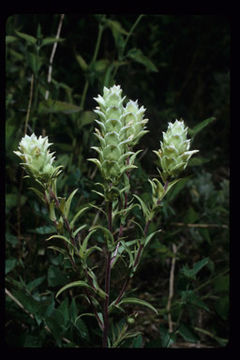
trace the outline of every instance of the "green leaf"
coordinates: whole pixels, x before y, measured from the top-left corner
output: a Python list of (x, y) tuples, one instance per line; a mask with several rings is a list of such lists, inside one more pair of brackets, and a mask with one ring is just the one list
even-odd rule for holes
[(81, 208), (73, 218), (71, 222), (70, 221), (70, 226), (72, 229), (77, 219), (88, 209), (89, 209), (89, 206), (88, 206)]
[(195, 157), (191, 158), (190, 159), (188, 163), (188, 166), (201, 166), (206, 163), (210, 161), (210, 159), (198, 156), (199, 157)]
[(189, 134), (192, 138), (193, 137), (198, 133), (201, 131), (207, 126), (215, 120), (217, 119), (214, 117), (210, 117), (199, 123), (192, 129), (188, 129)]
[(58, 235), (53, 235), (46, 239), (46, 241), (48, 241), (56, 238), (64, 240), (65, 242), (72, 246), (73, 246), (70, 240), (65, 237), (66, 236)]
[(82, 230), (88, 226), (85, 224), (84, 224), (80, 226), (73, 232), (73, 236), (76, 237), (77, 234)]
[(45, 38), (42, 40), (41, 47), (48, 45), (50, 45), (56, 43), (62, 42), (65, 40), (62, 38), (49, 37)]
[(82, 127), (87, 125), (93, 123), (96, 117), (97, 116), (93, 113), (95, 112), (89, 111), (83, 111), (80, 115), (78, 119), (79, 129), (79, 131)]
[(96, 276), (94, 272), (89, 268), (87, 270), (89, 276), (91, 277), (93, 284), (94, 289), (93, 289), (96, 293), (97, 294), (104, 299), (105, 299), (107, 294), (102, 290), (98, 284)]
[(17, 40), (19, 40), (15, 37), (10, 35), (6, 35), (5, 40), (7, 45), (8, 44), (14, 42)]
[(205, 266), (208, 264), (209, 260), (209, 258), (205, 257), (207, 258), (204, 258), (201, 260), (197, 262), (193, 265), (193, 269), (192, 270), (195, 275)]
[(160, 331), (161, 342), (162, 348), (169, 348), (176, 340), (176, 334), (174, 333), (169, 333), (168, 329), (165, 326), (161, 325), (160, 324), (159, 333)]
[(38, 197), (41, 201), (45, 202), (44, 195), (40, 191), (33, 187), (29, 187), (29, 189), (33, 191)]
[(30, 35), (17, 31), (15, 31), (15, 32), (19, 37), (24, 39), (25, 40), (30, 44), (36, 44), (37, 40), (36, 38)]
[(208, 311), (210, 311), (206, 304), (202, 301), (198, 295), (197, 296), (193, 290), (186, 290), (181, 292), (181, 297), (184, 304), (190, 304), (205, 310)]
[(150, 217), (150, 212), (147, 206), (144, 202), (138, 195), (134, 194), (133, 195), (139, 202), (141, 206), (142, 211), (145, 216), (146, 219), (149, 219)]
[(160, 229), (156, 231), (154, 232), (153, 232), (146, 237), (146, 239), (144, 239), (144, 247), (146, 247), (154, 235), (162, 231), (161, 229)]
[(41, 284), (43, 283), (43, 282), (46, 278), (45, 274), (44, 276), (39, 277), (28, 283), (27, 286), (28, 291), (30, 291), (30, 292)]
[(56, 251), (64, 255), (65, 257), (67, 254), (67, 252), (63, 249), (56, 246), (48, 246), (48, 248)]
[(63, 331), (64, 318), (62, 312), (56, 309), (54, 309), (54, 311), (50, 316), (45, 319), (46, 324), (50, 330), (54, 337), (57, 343), (57, 346), (61, 347), (61, 339)]
[(106, 236), (107, 242), (108, 247), (109, 251), (113, 251), (115, 249), (115, 245), (114, 238), (111, 232), (105, 227), (100, 225), (96, 225), (91, 228), (91, 230), (98, 230), (98, 229), (103, 231)]
[(113, 31), (116, 31), (122, 34), (127, 35), (128, 35), (128, 32), (124, 29), (120, 23), (120, 22), (114, 20), (108, 19), (107, 18), (106, 23)]
[(79, 189), (75, 189), (70, 195), (65, 203), (64, 210), (64, 214), (67, 219), (68, 217), (70, 208), (72, 200), (74, 196), (78, 190)]
[(83, 260), (85, 261), (85, 255), (88, 243), (89, 240), (92, 235), (96, 230), (94, 229), (90, 231), (86, 237), (85, 237), (83, 242), (82, 245), (80, 245), (79, 255), (82, 259)]
[(64, 291), (70, 288), (75, 287), (85, 287), (91, 289), (93, 289), (84, 281), (78, 280), (80, 281), (75, 281), (68, 284), (64, 286), (57, 292), (56, 297), (56, 298)]
[(195, 343), (199, 340), (198, 336), (193, 333), (186, 325), (182, 324), (180, 324), (180, 326), (177, 332), (181, 335), (184, 340), (188, 342)]
[(138, 337), (135, 337), (132, 343), (132, 347), (135, 348), (142, 348), (143, 343), (143, 339), (141, 334), (140, 334), (138, 335), (136, 336)]
[(60, 269), (56, 266), (52, 265), (48, 268), (48, 276), (47, 274), (48, 285), (49, 287), (53, 287), (60, 286), (64, 284), (68, 281), (68, 279), (65, 273), (59, 270)]
[(81, 110), (79, 106), (65, 102), (60, 101), (51, 99), (47, 100), (45, 100), (41, 102), (40, 101), (38, 112), (41, 114), (55, 113), (59, 113), (70, 114), (78, 112)]
[(11, 259), (7, 259), (5, 263), (5, 275), (6, 275), (14, 269), (17, 264), (17, 259), (13, 258)]
[(88, 69), (88, 65), (81, 55), (79, 54), (77, 54), (76, 57), (76, 59), (82, 70), (85, 71)]
[(123, 298), (118, 304), (118, 305), (125, 304), (135, 304), (147, 307), (153, 311), (157, 314), (158, 314), (158, 312), (151, 304), (144, 300), (132, 297), (128, 297), (130, 298)]
[(80, 334), (81, 338), (83, 338), (83, 339), (88, 341), (89, 339), (89, 334), (88, 329), (86, 325), (82, 319), (80, 318), (79, 317), (75, 323), (75, 325), (78, 330)]
[(57, 309), (58, 310), (62, 313), (64, 320), (64, 326), (66, 326), (70, 318), (69, 315), (69, 301), (67, 297), (61, 302), (61, 303)]
[(137, 62), (140, 63), (145, 66), (147, 70), (154, 72), (158, 72), (158, 70), (157, 68), (149, 58), (144, 55), (140, 49), (133, 48), (128, 51), (127, 56), (128, 57)]
[(189, 179), (189, 177), (187, 177), (183, 178), (177, 179), (176, 183), (172, 184), (175, 185), (175, 184), (177, 185), (173, 188), (167, 189), (167, 192), (171, 190), (171, 191), (168, 195), (168, 201), (172, 201), (184, 187), (187, 182)]
[(228, 274), (220, 277), (216, 278), (213, 284), (214, 286), (214, 290), (219, 293), (225, 293), (229, 291), (229, 274)]
[(29, 52), (27, 54), (27, 60), (34, 74), (35, 74), (36, 76), (39, 71), (42, 65), (42, 61), (40, 57), (33, 53)]
[(47, 225), (45, 226), (37, 227), (36, 229), (30, 230), (29, 231), (29, 232), (38, 234), (43, 235), (54, 233), (56, 232), (56, 231), (55, 227), (50, 225), (51, 226), (47, 226)]

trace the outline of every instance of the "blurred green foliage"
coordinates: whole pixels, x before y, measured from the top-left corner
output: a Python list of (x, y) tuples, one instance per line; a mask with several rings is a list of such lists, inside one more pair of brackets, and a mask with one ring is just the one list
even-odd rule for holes
[[(144, 150), (138, 169), (131, 174), (132, 188), (145, 199), (148, 199), (150, 188), (147, 178), (155, 173), (155, 160), (152, 150), (159, 148), (162, 131), (166, 130), (168, 122), (181, 117), (194, 133), (194, 148), (201, 150), (198, 157), (192, 159), (188, 172), (189, 177), (179, 182), (163, 201), (161, 212), (151, 225), (151, 230), (163, 229), (160, 235), (151, 242), (144, 254), (141, 267), (131, 283), (139, 297), (152, 303), (159, 311), (158, 317), (145, 309), (128, 308), (133, 314), (127, 325), (135, 324), (136, 336), (121, 343), (121, 347), (181, 347), (200, 346), (213, 347), (226, 345), (229, 337), (228, 309), (229, 309), (229, 169), (230, 28), (228, 17), (218, 15), (124, 15), (106, 14), (94, 15), (68, 14), (64, 16), (61, 32), (52, 66), (52, 75), (50, 83), (48, 77), (51, 54), (59, 24), (60, 14), (20, 14), (9, 17), (6, 22), (6, 112), (5, 135), (6, 159), (6, 325), (6, 342), (8, 346), (33, 347), (100, 347), (101, 339), (94, 318), (81, 316), (88, 306), (79, 293), (73, 291), (56, 300), (55, 295), (60, 287), (74, 279), (70, 265), (63, 262), (63, 257), (48, 249), (45, 240), (54, 231), (46, 210), (29, 189), (30, 182), (22, 179), (23, 174), (13, 153), (24, 133), (30, 100), (32, 95), (27, 131), (47, 135), (54, 144), (58, 164), (64, 165), (64, 171), (59, 180), (59, 195), (66, 196), (77, 186), (79, 196), (74, 199), (71, 212), (90, 201), (99, 202), (99, 198), (91, 191), (100, 174), (85, 160), (92, 156), (91, 146), (95, 144), (93, 133), (95, 116), (92, 111), (96, 104), (93, 99), (106, 86), (120, 84), (126, 94), (147, 108), (149, 134), (143, 137), (139, 146)], [(173, 332), (169, 333), (169, 318), (166, 310), (169, 298), (169, 279), (172, 260), (176, 255), (174, 293), (171, 305), (171, 317)], [(121, 318), (112, 329), (113, 337), (124, 329), (125, 324)], [(93, 223), (96, 215), (93, 210), (85, 221)], [(121, 277), (121, 268), (114, 271)], [(203, 124), (201, 129), (195, 128), (199, 123)], [(173, 243), (178, 251), (173, 253)], [(214, 117), (214, 121), (205, 120)], [(49, 94), (46, 101), (46, 90)]]

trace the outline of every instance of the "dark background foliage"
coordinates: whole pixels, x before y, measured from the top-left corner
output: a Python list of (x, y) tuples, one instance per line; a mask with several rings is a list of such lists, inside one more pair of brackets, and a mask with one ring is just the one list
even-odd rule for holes
[[(56, 301), (54, 297), (57, 290), (71, 279), (71, 271), (63, 264), (61, 256), (48, 250), (45, 239), (54, 231), (48, 217), (47, 212), (28, 189), (29, 183), (22, 179), (23, 174), (14, 153), (23, 134), (30, 95), (31, 79), (33, 79), (32, 103), (27, 133), (46, 134), (54, 144), (57, 161), (66, 168), (59, 182), (59, 193), (66, 196), (75, 188), (80, 188), (72, 210), (87, 202), (100, 200), (91, 191), (95, 182), (100, 180), (100, 175), (86, 159), (94, 154), (90, 147), (96, 143), (93, 134), (95, 116), (91, 113), (96, 104), (93, 97), (102, 92), (103, 85), (120, 84), (125, 95), (146, 107), (149, 133), (143, 137), (138, 147), (144, 149), (138, 168), (131, 176), (134, 192), (148, 199), (150, 189), (147, 178), (156, 174), (155, 157), (151, 150), (159, 148), (159, 143), (169, 121), (183, 118), (190, 130), (207, 119), (216, 118), (193, 137), (193, 148), (201, 151), (193, 158), (185, 175), (190, 175), (189, 180), (180, 182), (164, 202), (160, 213), (151, 226), (153, 230), (162, 227), (161, 236), (152, 241), (144, 255), (140, 269), (131, 284), (140, 298), (147, 300), (159, 309), (160, 316), (156, 319), (150, 311), (140, 309), (134, 322), (136, 327), (143, 334), (121, 346), (142, 347), (181, 347), (202, 346), (213, 347), (226, 345), (229, 337), (228, 312), (228, 278), (229, 256), (228, 245), (229, 191), (229, 134), (230, 128), (229, 109), (230, 87), (230, 20), (224, 15), (143, 15), (133, 30), (124, 49), (123, 44), (139, 15), (129, 14), (86, 15), (76, 14), (65, 14), (60, 38), (54, 59), (51, 84), (47, 82), (50, 57), (59, 22), (59, 14), (20, 14), (9, 17), (6, 22), (6, 138), (6, 327), (6, 340), (9, 346), (39, 347), (70, 346), (99, 346), (99, 337), (94, 319), (82, 317), (75, 323), (75, 317), (86, 310), (88, 305), (79, 301), (79, 293), (74, 293)], [(168, 287), (174, 247), (173, 243), (177, 246), (174, 285), (171, 313), (174, 332), (169, 336), (169, 320), (166, 309), (169, 298)], [(99, 40), (99, 49), (97, 43), (100, 26), (105, 26)], [(96, 214), (92, 213), (87, 220), (91, 224)], [(49, 89), (49, 102), (45, 100), (45, 91)], [(23, 34), (37, 38), (36, 42)], [(118, 286), (114, 279), (111, 286)]]

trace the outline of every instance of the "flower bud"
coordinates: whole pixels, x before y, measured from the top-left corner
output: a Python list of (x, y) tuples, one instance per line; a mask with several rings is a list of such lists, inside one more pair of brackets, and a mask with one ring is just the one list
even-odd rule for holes
[(48, 183), (52, 179), (58, 176), (60, 172), (59, 170), (61, 166), (57, 167), (57, 168), (53, 166), (53, 162), (55, 158), (54, 153), (50, 153), (48, 149), (51, 144), (52, 143), (48, 143), (48, 137), (39, 136), (38, 139), (34, 133), (31, 136), (25, 135), (21, 140), (18, 147), (19, 151), (14, 151), (15, 154), (20, 157), (23, 161), (21, 164), (28, 174), (43, 183)]
[(142, 106), (139, 108), (137, 99), (134, 103), (131, 99), (126, 105), (124, 109), (124, 119), (126, 126), (130, 126), (127, 131), (127, 135), (132, 135), (133, 137), (131, 144), (134, 146), (144, 134), (148, 132), (148, 130), (145, 130), (145, 125), (148, 121), (148, 119), (143, 119), (144, 115), (146, 109)]
[(161, 173), (164, 180), (170, 177), (177, 177), (181, 171), (185, 169), (187, 165), (189, 160), (193, 154), (198, 152), (200, 150), (195, 150), (189, 151), (190, 147), (190, 139), (187, 139), (187, 132), (188, 128), (185, 126), (183, 121), (176, 120), (174, 123), (169, 123), (167, 131), (163, 133), (163, 141), (160, 141), (161, 147), (158, 151), (154, 151), (158, 157), (159, 163), (162, 169)]
[(133, 163), (137, 153), (132, 152), (130, 148), (135, 145), (142, 135), (146, 133), (144, 126), (148, 120), (142, 118), (146, 109), (142, 107), (139, 109), (137, 102), (129, 101), (125, 108), (123, 104), (125, 97), (122, 97), (122, 90), (119, 85), (115, 85), (108, 89), (109, 88), (104, 87), (103, 92), (103, 96), (99, 95), (94, 99), (97, 101), (98, 105), (94, 111), (98, 114), (100, 120), (95, 120), (100, 127), (95, 129), (95, 135), (98, 139), (100, 143), (100, 147), (91, 147), (99, 153), (99, 159), (94, 158), (88, 160), (95, 163), (99, 168), (104, 178), (114, 184), (118, 183), (123, 173), (132, 168), (136, 167)]

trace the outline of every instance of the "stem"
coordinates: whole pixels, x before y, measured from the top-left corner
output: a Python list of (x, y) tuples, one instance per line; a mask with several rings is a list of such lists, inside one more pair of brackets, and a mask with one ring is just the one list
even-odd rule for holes
[[(57, 31), (56, 38), (56, 42), (54, 42), (50, 58), (49, 65), (47, 81), (49, 84), (51, 83), (52, 75), (53, 60), (55, 55), (56, 49), (58, 44), (57, 40), (59, 39), (61, 31), (63, 21), (64, 17), (64, 14), (61, 14)], [(45, 100), (48, 100), (49, 92), (49, 90), (46, 90), (45, 95)]]
[[(108, 337), (109, 323), (108, 309), (109, 301), (110, 288), (111, 268), (111, 252), (109, 251), (108, 250), (106, 263), (105, 284), (105, 291), (107, 295), (106, 296), (104, 304), (103, 316), (104, 322), (103, 334), (102, 343), (103, 347), (108, 347), (107, 338)], [(112, 233), (112, 202), (108, 202), (108, 227), (110, 232)]]
[[(92, 60), (91, 59), (90, 67), (96, 61), (98, 54), (101, 41), (102, 35), (104, 28), (100, 23), (98, 30), (98, 34), (95, 48)], [(83, 110), (86, 97), (87, 91), (89, 86), (89, 82), (90, 81), (86, 80), (83, 91), (80, 106), (81, 110)]]
[[(59, 208), (59, 202), (55, 195), (50, 188), (49, 192), (50, 196), (52, 196), (54, 199), (57, 207)], [(69, 254), (69, 258), (71, 263), (74, 270), (76, 271), (76, 267), (73, 257), (70, 256), (70, 254)], [(45, 202), (48, 207), (50, 206), (50, 204), (45, 191), (44, 192), (44, 198)], [(58, 232), (57, 224), (56, 220), (53, 220), (53, 222), (57, 232)], [(67, 249), (68, 249), (67, 245), (64, 241), (64, 244), (66, 248)], [(69, 227), (70, 229), (70, 226)], [(71, 229), (70, 230), (71, 232)]]
[(141, 19), (144, 15), (142, 13), (141, 16), (140, 14), (130, 30), (128, 34), (124, 45), (124, 50), (126, 46), (129, 39), (137, 25)]
[[(126, 279), (122, 288), (118, 296), (118, 297), (115, 302), (115, 305), (117, 305), (120, 301), (122, 297), (123, 296), (128, 284), (130, 280), (130, 275), (128, 275), (127, 279)], [(141, 253), (143, 249), (143, 244), (140, 244), (138, 251), (133, 267), (134, 269), (137, 266), (140, 258)], [(144, 231), (144, 235), (146, 236), (150, 224), (150, 220), (148, 220), (145, 226)]]
[(95, 62), (98, 54), (101, 40), (104, 27), (100, 24), (99, 27), (98, 31), (98, 35), (95, 48), (94, 54), (92, 59), (91, 64)]
[(50, 196), (54, 199), (56, 206), (61, 213), (66, 229), (70, 236), (70, 240), (71, 240), (73, 246), (75, 247), (76, 243), (75, 245), (75, 240), (73, 236), (72, 235), (72, 231), (68, 220), (63, 213), (60, 208), (60, 204), (58, 199), (54, 193), (51, 188), (49, 190)]

